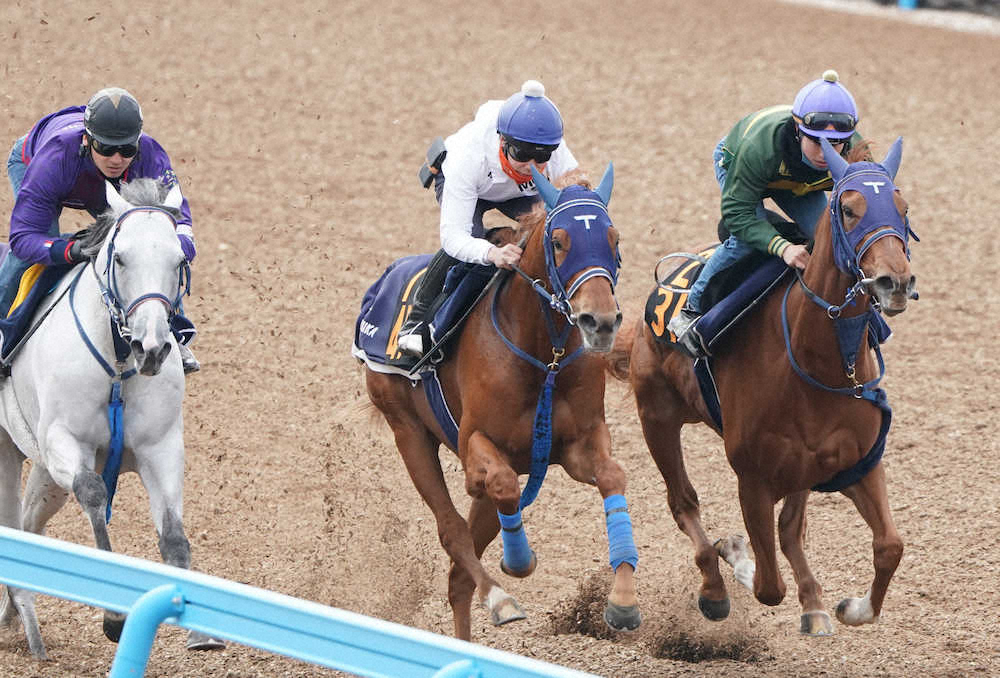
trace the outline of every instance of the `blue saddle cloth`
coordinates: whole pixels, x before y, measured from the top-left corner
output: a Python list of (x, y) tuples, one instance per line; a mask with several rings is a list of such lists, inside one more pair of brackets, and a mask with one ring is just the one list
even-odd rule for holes
[(26, 297), (8, 317), (0, 319), (0, 357), (6, 359), (13, 348), (21, 339), (28, 328), (36, 310), (44, 298), (55, 288), (71, 268), (61, 266), (48, 266), (41, 274)]
[[(412, 307), (416, 289), (432, 255), (414, 255), (402, 258), (392, 263), (364, 295), (355, 329), (354, 354), (369, 363), (388, 368), (382, 371), (408, 373), (418, 360), (398, 350), (398, 334)], [(461, 263), (452, 267), (446, 278), (442, 300), (436, 308), (431, 308), (430, 337), (432, 345), (441, 340), (465, 314), (496, 271), (495, 267)], [(420, 372), (432, 370), (434, 366), (428, 361)]]
[[(761, 265), (701, 317), (690, 330), (695, 338), (700, 342), (705, 353), (710, 356), (714, 347), (730, 328), (754, 308), (781, 280), (791, 270), (778, 258), (768, 257)], [(667, 328), (668, 322), (684, 305), (690, 287), (698, 277), (704, 265), (696, 261), (688, 260), (663, 278), (647, 299), (645, 310), (645, 321), (657, 340), (664, 343), (675, 344), (677, 339)], [(707, 258), (713, 250), (709, 249), (699, 254)]]
[[(437, 360), (425, 362), (416, 374), (410, 374), (418, 359), (400, 352), (398, 348), (398, 334), (411, 308), (417, 286), (432, 255), (415, 255), (396, 260), (369, 289), (364, 296), (356, 323), (353, 355), (362, 360), (372, 369), (383, 372), (400, 374), (416, 381), (421, 381), (430, 406), (452, 449), (457, 449), (458, 425), (448, 406), (436, 371), (451, 341), (441, 347), (442, 354)], [(452, 267), (447, 276), (444, 288), (446, 296), (436, 309), (431, 309), (430, 337), (433, 345), (444, 337), (461, 321), (492, 277), (496, 269), (491, 267), (460, 263)]]

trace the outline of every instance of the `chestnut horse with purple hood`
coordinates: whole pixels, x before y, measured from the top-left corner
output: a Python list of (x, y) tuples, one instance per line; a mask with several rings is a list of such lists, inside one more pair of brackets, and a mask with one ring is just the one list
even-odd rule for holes
[[(718, 562), (719, 554), (734, 567), (735, 576), (765, 605), (778, 605), (786, 594), (776, 557), (774, 510), (778, 501), (785, 499), (778, 518), (779, 544), (793, 571), (801, 607), (801, 632), (824, 636), (834, 631), (822, 600), (822, 588), (808, 567), (804, 550), (807, 501), (810, 491), (838, 491), (850, 498), (873, 532), (874, 579), (864, 596), (843, 599), (835, 610), (838, 619), (849, 626), (877, 622), (890, 580), (901, 558), (903, 545), (889, 511), (882, 455), (892, 413), (879, 383), (885, 370), (879, 346), (890, 334), (882, 316), (902, 313), (916, 293), (909, 259), (907, 205), (893, 181), (900, 163), (902, 139), (895, 141), (884, 161), (847, 163), (824, 139), (821, 143), (834, 183), (830, 207), (817, 224), (812, 255), (804, 272), (786, 272), (770, 293), (722, 336), (708, 365), (717, 396), (715, 415), (690, 359), (655, 339), (646, 321), (620, 333), (609, 363), (615, 375), (632, 383), (647, 445), (666, 483), (669, 507), (678, 526), (692, 540), (702, 578), (698, 607), (709, 620), (726, 618), (730, 604)], [(684, 423), (706, 422), (722, 436), (728, 460), (737, 477), (739, 498), (756, 565), (749, 557), (745, 540), (738, 535), (712, 542), (702, 528), (698, 498), (683, 465), (680, 431)]]
[[(522, 218), (515, 240), (523, 243), (523, 255), (514, 275), (497, 278), (447, 346), (448, 359), (429, 368), (441, 383), (439, 392), (428, 386), (431, 374), (397, 374), (367, 353), (356, 353), (364, 362), (367, 393), (393, 430), (397, 447), (412, 480), (436, 520), (439, 540), (452, 561), (448, 591), (456, 637), (471, 638), (471, 605), (475, 591), (496, 626), (525, 617), (521, 607), (484, 568), (480, 557), (499, 532), (504, 546), (500, 567), (508, 576), (527, 577), (539, 562), (527, 539), (521, 512), (535, 499), (549, 464), (559, 464), (572, 479), (595, 486), (602, 495), (613, 580), (603, 618), (615, 630), (633, 630), (641, 623), (633, 577), (638, 558), (624, 492), (626, 479), (621, 466), (610, 457), (610, 436), (604, 413), (605, 372), (603, 355), (612, 348), (622, 317), (614, 292), (618, 271), (618, 233), (606, 212), (614, 179), (610, 165), (597, 189), (575, 183), (559, 190), (533, 168), (534, 181), (546, 206)], [(444, 444), (460, 457), (471, 505), (467, 519), (460, 516), (451, 498), (438, 453)], [(435, 417), (435, 400), (445, 400), (450, 417)], [(529, 476), (522, 491), (518, 475)], [(388, 324), (398, 330), (403, 316)], [(377, 336), (382, 329), (373, 325), (370, 333)], [(422, 377), (424, 388), (414, 387)]]

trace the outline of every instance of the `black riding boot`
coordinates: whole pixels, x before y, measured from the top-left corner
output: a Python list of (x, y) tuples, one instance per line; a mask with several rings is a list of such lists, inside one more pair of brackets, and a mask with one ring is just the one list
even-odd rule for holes
[(418, 287), (415, 293), (411, 309), (404, 324), (399, 332), (398, 347), (404, 353), (418, 357), (423, 355), (423, 324), (427, 313), (441, 292), (448, 270), (459, 261), (450, 256), (442, 249), (438, 251), (430, 261)]

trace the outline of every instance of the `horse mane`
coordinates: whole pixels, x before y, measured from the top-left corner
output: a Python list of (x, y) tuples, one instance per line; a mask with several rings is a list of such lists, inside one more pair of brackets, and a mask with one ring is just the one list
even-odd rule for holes
[(870, 162), (874, 162), (874, 160), (871, 149), (873, 141), (869, 140), (865, 140), (856, 146), (852, 146), (849, 151), (846, 158), (848, 163), (853, 163), (865, 161)]
[[(533, 206), (532, 210), (519, 218), (520, 227), (517, 232), (521, 236), (530, 235), (536, 228), (545, 223), (547, 212), (543, 203), (540, 201)], [(580, 185), (590, 190), (594, 189), (587, 171), (577, 168), (565, 173), (552, 182), (554, 187), (561, 190), (571, 185)]]
[[(158, 207), (169, 213), (175, 220), (180, 218), (181, 214), (179, 209), (165, 206), (163, 203), (170, 188), (159, 179), (153, 178), (137, 178), (128, 182), (122, 182), (120, 188), (120, 196), (134, 207), (149, 206)], [(94, 257), (102, 246), (109, 232), (117, 222), (119, 215), (110, 207), (97, 217), (95, 222), (80, 239), (83, 253), (89, 258)]]

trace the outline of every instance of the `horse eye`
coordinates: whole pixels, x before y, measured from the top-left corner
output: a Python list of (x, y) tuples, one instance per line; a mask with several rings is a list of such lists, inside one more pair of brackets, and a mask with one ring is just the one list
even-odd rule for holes
[(121, 257), (118, 253), (115, 253), (113, 258), (116, 265), (124, 265), (124, 263)]
[(843, 213), (845, 217), (850, 218), (854, 217), (854, 213), (848, 206), (844, 205), (842, 205), (842, 207)]
[(558, 240), (556, 239), (552, 239), (552, 242), (554, 250), (560, 251), (564, 248), (563, 247), (562, 243)]

